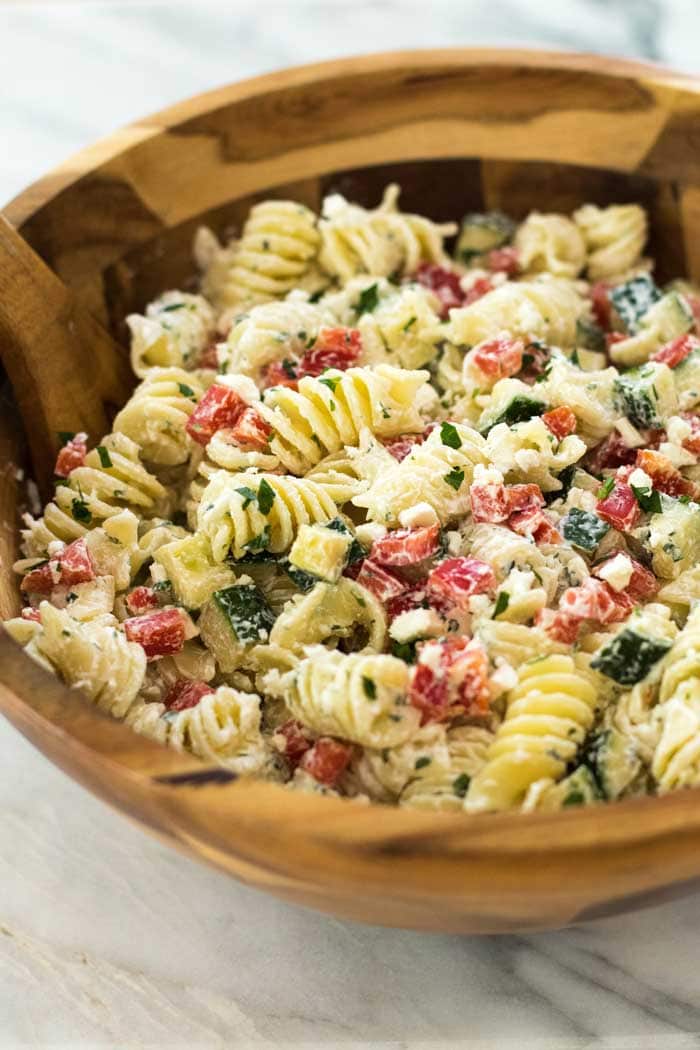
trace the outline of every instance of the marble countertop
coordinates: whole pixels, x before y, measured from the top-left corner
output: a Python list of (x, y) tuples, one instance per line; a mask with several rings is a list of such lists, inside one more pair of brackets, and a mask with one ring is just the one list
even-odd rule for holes
[[(0, 1048), (115, 1048), (373, 1047), (490, 1050), (700, 1050), (700, 897), (556, 933), (481, 939), (378, 929), (342, 922), (278, 902), (173, 853), (94, 799), (42, 758), (8, 724), (0, 723)], [(699, 0), (431, 0), (430, 4), (395, 0), (267, 0), (163, 2), (80, 0), (0, 2), (0, 61), (4, 85), (0, 103), (0, 200), (5, 200), (65, 156), (126, 121), (222, 82), (291, 64), (380, 48), (473, 44), (504, 44), (573, 48), (649, 58), (690, 71), (698, 69)]]

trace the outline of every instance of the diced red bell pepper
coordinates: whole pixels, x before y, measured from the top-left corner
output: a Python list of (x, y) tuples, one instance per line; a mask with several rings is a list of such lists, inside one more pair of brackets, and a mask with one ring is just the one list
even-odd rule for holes
[(654, 574), (639, 562), (622, 551), (616, 550), (592, 569), (593, 576), (600, 577), (600, 570), (619, 554), (624, 554), (631, 564), (632, 572), (630, 579), (624, 590), (629, 597), (635, 601), (647, 600), (655, 595), (659, 587), (659, 582)]
[(49, 594), (56, 585), (72, 586), (77, 584), (94, 580), (96, 576), (85, 539), (81, 537), (67, 546), (55, 557), (42, 566), (27, 573), (21, 583), (21, 589), (27, 593)]
[(67, 478), (73, 470), (84, 465), (87, 449), (87, 434), (80, 432), (68, 440), (58, 453), (54, 471), (55, 477)]
[(575, 433), (577, 426), (577, 418), (572, 409), (567, 406), (561, 406), (546, 412), (542, 415), (542, 419), (545, 424), (558, 440), (563, 440), (565, 437)]
[(147, 657), (151, 659), (179, 652), (183, 648), (186, 637), (186, 620), (180, 608), (171, 607), (125, 620), (123, 625), (127, 640), (141, 644)]
[(267, 388), (279, 386), (285, 386), (294, 390), (298, 389), (298, 379), (295, 364), (286, 359), (285, 362), (276, 361), (269, 364), (263, 371), (263, 388)]
[(591, 470), (596, 474), (600, 474), (604, 470), (634, 463), (636, 458), (636, 448), (629, 447), (617, 429), (613, 429), (609, 435), (589, 453), (589, 462)]
[(219, 365), (217, 345), (217, 341), (213, 339), (200, 354), (197, 363), (197, 367), (203, 369), (208, 369), (218, 371)]
[(596, 503), (596, 513), (610, 525), (622, 532), (632, 529), (639, 521), (641, 514), (640, 508), (632, 488), (624, 482), (616, 482), (610, 494)]
[(695, 483), (683, 477), (680, 472), (665, 455), (655, 450), (647, 449), (641, 449), (637, 452), (636, 465), (651, 478), (654, 488), (670, 496), (677, 497), (686, 495), (693, 499), (700, 497), (700, 490)]
[(384, 442), (384, 446), (391, 455), (399, 462), (403, 461), (416, 445), (422, 444), (425, 439), (425, 434), (406, 434)]
[(126, 595), (125, 602), (127, 608), (130, 613), (135, 616), (149, 611), (158, 608), (160, 605), (158, 594), (153, 588), (146, 586), (138, 586)]
[(236, 422), (229, 430), (232, 442), (243, 448), (258, 451), (267, 451), (269, 447), (269, 440), (272, 433), (272, 428), (256, 409), (249, 406), (241, 413)]
[(691, 428), (691, 433), (682, 443), (682, 447), (688, 451), (696, 455), (700, 455), (700, 416), (689, 413), (683, 413), (682, 415)]
[(444, 639), (427, 641), (419, 644), (416, 664), (413, 670), (408, 701), (422, 713), (422, 723), (448, 719), (460, 713), (475, 716), (486, 714), (489, 708), (488, 661), (485, 651), (479, 642), (465, 637), (452, 637)]
[(471, 359), (483, 374), (495, 379), (500, 379), (516, 375), (522, 368), (524, 345), (523, 340), (503, 337), (482, 342), (475, 347), (471, 354)]
[(592, 306), (592, 310), (595, 321), (599, 327), (606, 331), (610, 328), (611, 318), (611, 301), (609, 295), (609, 286), (603, 281), (594, 283), (591, 287), (589, 294)]
[(546, 634), (554, 640), (563, 644), (571, 644), (575, 642), (582, 624), (582, 620), (565, 612), (544, 608), (535, 615), (535, 625), (544, 630)]
[(358, 329), (342, 327), (335, 328), (322, 328), (313, 347), (304, 354), (297, 367), (298, 376), (319, 376), (326, 370), (331, 368), (345, 370), (356, 364), (362, 349), (361, 333)]
[(199, 680), (178, 679), (171, 686), (163, 700), (164, 705), (171, 711), (181, 711), (196, 706), (204, 696), (214, 693), (214, 688), (206, 682)]
[(28, 606), (21, 609), (21, 618), (24, 620), (41, 623), (41, 615), (39, 609)]
[(480, 277), (473, 281), (473, 282), (464, 294), (464, 300), (462, 305), (466, 307), (477, 301), (490, 292), (494, 290), (495, 286), (491, 279), (487, 277)]
[(547, 515), (540, 508), (530, 507), (514, 513), (508, 518), (508, 527), (519, 535), (530, 536), (537, 545), (546, 544), (560, 544), (562, 540), (561, 535)]
[(545, 500), (541, 489), (537, 484), (532, 483), (518, 484), (507, 487), (507, 494), (510, 514), (526, 511), (531, 511), (545, 506)]
[(693, 351), (700, 348), (700, 341), (695, 335), (687, 333), (667, 343), (657, 351), (651, 355), (650, 360), (666, 364), (673, 369)]
[(523, 356), (523, 365), (519, 375), (519, 378), (528, 385), (533, 385), (545, 372), (545, 370), (551, 359), (551, 348), (533, 343), (525, 345)]
[(374, 541), (371, 548), (370, 557), (373, 562), (382, 566), (399, 567), (419, 564), (436, 553), (439, 545), (440, 527), (437, 523), (431, 526), (409, 529), (401, 529), (395, 530)]
[(520, 269), (519, 253), (517, 248), (509, 246), (493, 249), (487, 254), (487, 266), (493, 272), (504, 273), (511, 277), (516, 276)]
[(321, 784), (331, 787), (337, 784), (338, 780), (349, 764), (352, 758), (354, 750), (352, 745), (327, 737), (321, 737), (316, 742), (301, 758), (300, 767)]
[(206, 392), (189, 418), (185, 428), (190, 437), (200, 445), (206, 446), (216, 432), (223, 428), (233, 427), (247, 407), (246, 402), (230, 387), (222, 384), (214, 383)]
[(413, 277), (419, 283), (432, 291), (441, 302), (440, 316), (443, 320), (448, 317), (450, 309), (459, 307), (465, 304), (465, 294), (461, 287), (460, 279), (458, 274), (439, 265), (426, 262), (421, 264)]
[(392, 599), (397, 597), (409, 589), (410, 585), (368, 558), (363, 560), (359, 573), (356, 578), (358, 583), (366, 588), (380, 603), (385, 603)]
[(457, 557), (444, 560), (431, 571), (428, 577), (426, 588), (429, 599), (446, 602), (459, 609), (467, 609), (469, 598), (473, 595), (492, 591), (496, 585), (496, 579), (492, 569), (488, 564), (472, 557)]
[(553, 638), (564, 643), (571, 643), (576, 640), (581, 626), (587, 621), (600, 625), (605, 625), (625, 620), (633, 610), (634, 604), (628, 593), (615, 591), (604, 581), (590, 576), (582, 585), (566, 589), (560, 598), (558, 611), (542, 610), (536, 618), (536, 623), (543, 628)]
[(386, 611), (390, 621), (405, 612), (428, 607), (429, 603), (427, 597), (424, 580), (411, 585), (411, 589), (396, 597), (389, 600), (386, 604)]
[(474, 521), (495, 524), (506, 522), (511, 512), (511, 507), (507, 487), (501, 483), (475, 484), (470, 487), (471, 510)]
[(300, 721), (292, 718), (276, 728), (272, 738), (274, 747), (283, 755), (292, 768), (296, 768), (303, 756), (313, 746), (313, 739)]

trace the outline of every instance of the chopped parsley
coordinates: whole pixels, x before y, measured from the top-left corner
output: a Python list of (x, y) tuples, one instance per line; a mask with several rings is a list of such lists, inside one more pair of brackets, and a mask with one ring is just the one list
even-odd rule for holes
[(408, 332), (418, 319), (414, 314), (405, 324), (402, 329), (403, 332)]
[(446, 422), (442, 422), (440, 432), (442, 444), (453, 449), (459, 449), (462, 445), (462, 441), (456, 428), (452, 423)]
[(379, 302), (379, 297), (378, 284), (375, 283), (361, 292), (355, 308), (358, 317), (365, 313), (370, 313), (375, 310)]
[(264, 515), (268, 515), (274, 502), (276, 495), (275, 491), (264, 478), (258, 488), (257, 499), (260, 512)]
[(603, 484), (596, 494), (598, 500), (604, 500), (609, 496), (615, 485), (614, 477), (610, 477), (605, 480)]
[(244, 501), (242, 509), (244, 510), (253, 502), (257, 499), (257, 493), (248, 486), (243, 486), (234, 490), (243, 497)]
[(465, 773), (460, 773), (455, 779), (452, 784), (453, 793), (458, 797), (464, 798), (467, 792), (470, 782), (470, 777)]
[(414, 770), (419, 770), (426, 767), (431, 764), (431, 757), (427, 756), (421, 756), (416, 759), (414, 766)]
[(367, 698), (371, 700), (376, 699), (377, 692), (375, 683), (373, 679), (367, 676), (362, 676), (362, 684), (364, 693)]
[(182, 383), (178, 383), (178, 388), (180, 392), (183, 396), (195, 400), (195, 393), (193, 389), (186, 384)]
[(72, 516), (74, 520), (88, 525), (92, 520), (92, 515), (85, 500), (81, 497), (77, 497), (72, 500), (71, 509)]
[(650, 513), (661, 513), (662, 509), (661, 498), (659, 492), (652, 488), (643, 488), (632, 485), (631, 487), (634, 494), (641, 509)]
[(270, 526), (268, 523), (264, 528), (261, 533), (254, 537), (244, 545), (248, 551), (259, 550), (264, 550), (268, 545), (270, 541)]
[(96, 448), (100, 461), (102, 467), (106, 469), (111, 468), (113, 464), (108, 450), (105, 446), (99, 445)]
[(326, 377), (320, 377), (319, 382), (328, 387), (332, 393), (335, 393), (336, 388), (341, 380), (341, 376), (328, 376)]
[(510, 596), (508, 592), (500, 591), (498, 595), (492, 618), (496, 618), (508, 609)]
[(161, 308), (161, 312), (173, 312), (187, 307), (187, 305), (184, 301), (179, 303), (175, 303)]
[(465, 477), (465, 473), (463, 469), (454, 466), (448, 474), (444, 475), (444, 481), (456, 491), (460, 489)]

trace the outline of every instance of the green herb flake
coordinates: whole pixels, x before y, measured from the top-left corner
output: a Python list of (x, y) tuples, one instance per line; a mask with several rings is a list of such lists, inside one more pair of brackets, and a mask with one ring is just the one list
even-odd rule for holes
[(613, 477), (610, 477), (605, 480), (603, 484), (596, 494), (598, 500), (604, 500), (610, 495), (615, 485), (615, 481)]
[(418, 319), (414, 314), (405, 324), (402, 329), (403, 332), (408, 332)]
[(508, 609), (510, 597), (509, 593), (501, 590), (498, 595), (493, 614), (494, 619), (503, 613)]
[(276, 497), (275, 491), (264, 478), (260, 483), (257, 494), (258, 505), (260, 512), (264, 515), (268, 515), (272, 507)]
[(113, 465), (108, 449), (105, 446), (99, 445), (95, 447), (102, 467), (109, 470)]
[(460, 489), (465, 477), (465, 473), (463, 469), (454, 466), (451, 471), (444, 476), (443, 480), (456, 491)]
[(77, 497), (72, 500), (71, 509), (72, 516), (75, 521), (86, 524), (92, 523), (92, 515), (85, 500)]
[(462, 442), (456, 427), (451, 423), (447, 422), (443, 422), (440, 429), (441, 443), (446, 446), (456, 450), (462, 447)]
[(262, 550), (266, 549), (270, 541), (270, 526), (268, 523), (261, 533), (251, 539), (245, 546), (248, 551)]
[(179, 302), (161, 308), (160, 312), (165, 313), (173, 312), (181, 309), (186, 308), (187, 304), (184, 302)]
[(178, 388), (181, 394), (185, 397), (195, 400), (196, 396), (194, 390), (186, 384), (182, 383), (178, 383)]
[(328, 387), (332, 393), (335, 393), (336, 388), (341, 380), (341, 376), (330, 376), (319, 378), (319, 382)]
[(365, 313), (372, 313), (376, 308), (379, 302), (379, 295), (378, 284), (375, 283), (364, 290), (360, 295), (357, 303), (355, 309), (358, 317)]
[(376, 699), (377, 694), (376, 685), (373, 679), (367, 676), (362, 676), (362, 681), (363, 691), (366, 697), (371, 700)]
[(631, 487), (637, 501), (641, 509), (649, 513), (662, 513), (662, 507), (660, 493), (652, 488), (643, 488), (632, 485)]
[(245, 510), (253, 502), (258, 498), (256, 492), (247, 486), (243, 486), (234, 490), (244, 498), (242, 509)]
[(414, 770), (419, 770), (426, 767), (431, 764), (431, 757), (427, 756), (421, 756), (416, 759), (414, 766)]
[(460, 773), (455, 779), (452, 784), (453, 794), (460, 798), (464, 798), (467, 792), (470, 782), (470, 777), (465, 773)]

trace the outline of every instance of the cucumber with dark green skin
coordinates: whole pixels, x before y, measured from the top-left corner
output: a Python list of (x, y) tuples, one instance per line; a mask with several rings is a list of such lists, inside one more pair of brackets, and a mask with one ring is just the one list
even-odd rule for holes
[(606, 342), (605, 333), (601, 327), (594, 323), (583, 319), (579, 319), (576, 324), (576, 328), (575, 347), (587, 349), (594, 352), (603, 353), (606, 351)]
[(515, 230), (515, 223), (506, 215), (497, 211), (485, 213), (472, 213), (465, 216), (462, 221), (455, 254), (460, 261), (468, 263), (489, 251), (503, 246), (511, 241)]
[(481, 428), (481, 432), (485, 434), (498, 424), (503, 423), (510, 425), (527, 421), (532, 418), (542, 415), (547, 409), (547, 405), (539, 400), (522, 395), (516, 395), (497, 416), (490, 420)]
[(614, 382), (614, 389), (617, 408), (635, 425), (643, 429), (663, 426), (665, 420), (677, 410), (677, 397), (673, 374), (666, 365), (659, 363), (649, 363), (617, 376)]
[(562, 808), (593, 803), (604, 799), (603, 793), (592, 771), (586, 765), (581, 765), (570, 774), (560, 785), (563, 792), (561, 804)]
[(591, 667), (622, 685), (633, 685), (645, 678), (652, 668), (671, 648), (672, 642), (666, 639), (651, 637), (631, 627), (626, 627), (601, 649), (595, 655), (591, 661)]
[(294, 566), (287, 558), (279, 563), (283, 570), (300, 590), (305, 593), (309, 591), (319, 582), (321, 578)]
[(239, 584), (214, 592), (212, 600), (226, 619), (238, 642), (243, 644), (254, 643), (266, 640), (275, 621), (275, 616), (260, 589), (253, 584)]
[(595, 551), (603, 538), (611, 527), (594, 513), (583, 511), (577, 508), (572, 508), (562, 523), (562, 532), (565, 539), (573, 545), (589, 552)]
[(596, 733), (590, 741), (583, 755), (583, 764), (589, 768), (603, 798), (610, 800), (618, 798), (628, 788), (640, 771), (641, 763), (633, 745), (628, 737), (615, 728), (609, 728)]
[(610, 294), (610, 299), (614, 308), (628, 333), (633, 334), (638, 330), (639, 322), (645, 313), (662, 297), (662, 293), (651, 278), (645, 273), (613, 288)]

